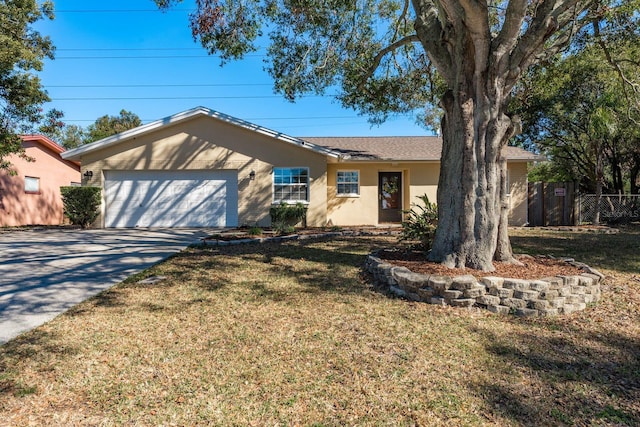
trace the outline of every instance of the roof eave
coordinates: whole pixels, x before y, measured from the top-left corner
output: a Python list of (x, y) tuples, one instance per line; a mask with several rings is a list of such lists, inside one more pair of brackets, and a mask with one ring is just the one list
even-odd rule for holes
[(164, 118), (89, 144), (67, 151), (62, 154), (63, 158), (67, 159), (80, 160), (81, 156), (87, 153), (106, 148), (166, 126), (173, 125), (182, 121), (187, 120), (200, 115), (204, 115), (240, 127), (247, 129), (260, 134), (328, 156), (336, 159), (340, 157), (340, 153), (307, 141), (284, 134), (210, 109), (205, 107), (197, 107), (192, 109), (170, 116)]

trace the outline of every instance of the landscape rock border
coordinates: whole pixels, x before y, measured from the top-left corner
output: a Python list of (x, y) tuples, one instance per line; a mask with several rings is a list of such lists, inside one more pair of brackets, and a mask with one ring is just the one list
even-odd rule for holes
[(604, 275), (587, 265), (570, 258), (560, 259), (584, 272), (579, 275), (562, 275), (532, 280), (515, 279), (490, 276), (479, 278), (469, 275), (454, 276), (430, 275), (415, 273), (404, 267), (395, 266), (378, 256), (384, 249), (371, 253), (367, 258), (363, 269), (372, 276), (376, 285), (387, 289), (395, 295), (414, 301), (458, 307), (480, 307), (499, 314), (511, 314), (528, 317), (562, 315), (585, 309), (587, 305), (598, 301), (601, 295), (601, 285)]
[(386, 229), (382, 230), (349, 230), (326, 232), (321, 232), (309, 234), (295, 234), (266, 237), (249, 237), (241, 239), (235, 239), (229, 240), (206, 237), (201, 239), (202, 246), (229, 246), (249, 244), (276, 243), (289, 241), (328, 238), (348, 236), (374, 236), (397, 235), (401, 232), (396, 229)]

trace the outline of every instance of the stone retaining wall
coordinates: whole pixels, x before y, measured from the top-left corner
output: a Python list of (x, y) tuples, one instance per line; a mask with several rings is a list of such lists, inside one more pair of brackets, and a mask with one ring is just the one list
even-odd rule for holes
[(578, 310), (584, 310), (588, 304), (599, 300), (601, 293), (600, 287), (603, 275), (585, 264), (576, 262), (572, 258), (563, 260), (584, 271), (579, 275), (548, 277), (535, 280), (526, 280), (495, 277), (485, 277), (478, 279), (471, 275), (466, 275), (451, 277), (436, 275), (425, 275), (412, 272), (404, 267), (397, 267), (378, 257), (378, 253), (373, 253), (367, 257), (364, 270), (372, 275), (376, 284), (387, 288), (396, 295), (412, 300), (434, 304), (461, 307), (481, 307), (500, 314), (513, 314), (521, 316), (551, 316), (571, 313)]

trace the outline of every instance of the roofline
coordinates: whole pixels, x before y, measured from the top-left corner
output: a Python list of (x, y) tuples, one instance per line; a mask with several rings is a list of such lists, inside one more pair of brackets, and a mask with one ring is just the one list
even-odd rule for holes
[(143, 135), (152, 131), (158, 129), (171, 125), (202, 115), (210, 117), (284, 142), (299, 146), (336, 159), (344, 157), (341, 153), (326, 148), (299, 138), (293, 137), (246, 121), (205, 107), (200, 106), (155, 121), (120, 133), (100, 140), (65, 152), (62, 157), (66, 159), (77, 159), (84, 154), (94, 151), (106, 148), (137, 136)]
[(348, 158), (338, 159), (338, 162), (343, 163), (438, 163), (442, 160), (438, 159), (404, 159), (386, 158), (370, 159)]
[(57, 153), (61, 153), (65, 151), (63, 147), (59, 145), (49, 138), (44, 135), (38, 134), (30, 134), (28, 135), (20, 135), (20, 138), (24, 141), (35, 141), (40, 143), (53, 151)]
[(60, 156), (64, 161), (72, 163), (77, 166), (80, 166), (80, 162), (75, 160), (67, 159), (62, 154), (66, 152), (66, 149), (55, 142), (46, 136), (41, 134), (31, 134), (27, 135), (20, 135), (20, 138), (25, 142), (36, 142), (49, 149)]

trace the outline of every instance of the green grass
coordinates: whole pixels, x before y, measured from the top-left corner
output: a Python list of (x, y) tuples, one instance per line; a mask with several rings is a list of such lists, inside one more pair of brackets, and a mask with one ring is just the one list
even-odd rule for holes
[(217, 248), (191, 248), (139, 276), (162, 275), (169, 279), (154, 285), (140, 285), (131, 279), (80, 305), (61, 317), (0, 347), (0, 425), (302, 425), (306, 426), (379, 425), (640, 425), (640, 291), (637, 229), (628, 229), (615, 236), (516, 230), (512, 240), (517, 251), (571, 256), (603, 269), (607, 277), (601, 302), (567, 317), (532, 319), (498, 316), (482, 311), (437, 307), (393, 298), (370, 287), (360, 274), (364, 257), (371, 249), (397, 243), (392, 238), (370, 237)]

